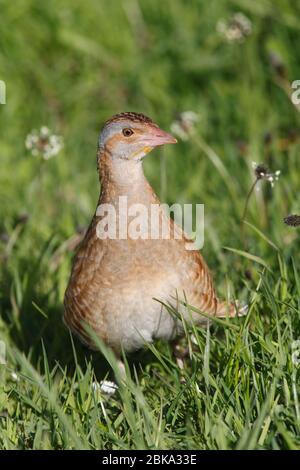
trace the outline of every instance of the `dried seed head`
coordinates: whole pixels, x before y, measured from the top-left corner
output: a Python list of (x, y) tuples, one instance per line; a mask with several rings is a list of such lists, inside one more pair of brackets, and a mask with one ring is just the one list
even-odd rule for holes
[(272, 187), (274, 187), (275, 182), (278, 181), (281, 172), (280, 170), (274, 171), (276, 172), (271, 173), (268, 168), (265, 164), (257, 164), (256, 162), (252, 162), (252, 165), (254, 169), (254, 173), (257, 180), (261, 180), (263, 179), (267, 181), (271, 184)]
[(263, 179), (268, 173), (268, 169), (265, 164), (260, 164), (256, 165), (255, 163), (254, 171), (255, 175), (257, 178), (258, 179)]
[(284, 218), (284, 223), (289, 226), (297, 227), (300, 226), (300, 216), (295, 214), (291, 215), (290, 215)]

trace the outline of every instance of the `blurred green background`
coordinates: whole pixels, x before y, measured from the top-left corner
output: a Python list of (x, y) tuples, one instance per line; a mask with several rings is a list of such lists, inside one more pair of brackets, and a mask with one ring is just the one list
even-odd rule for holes
[[(162, 201), (204, 203), (206, 216), (204, 254), (215, 276), (218, 293), (246, 297), (256, 289), (263, 263), (272, 269), (272, 290), (285, 302), (289, 298), (297, 303), (296, 282), (290, 269), (292, 255), (297, 266), (299, 258), (299, 232), (283, 224), (283, 216), (300, 211), (300, 169), (299, 110), (291, 101), (291, 82), (300, 78), (300, 2), (284, 0), (185, 0), (55, 1), (17, 0), (13, 2), (0, 0), (0, 79), (6, 82), (6, 105), (0, 105), (0, 201), (1, 311), (0, 330), (8, 345), (26, 351), (35, 366), (39, 363), (41, 337), (48, 345), (49, 361), (63, 356), (68, 334), (61, 323), (63, 293), (67, 282), (72, 254), (65, 242), (81, 227), (88, 224), (96, 206), (99, 189), (96, 168), (96, 151), (99, 132), (106, 119), (121, 111), (137, 111), (148, 115), (167, 131), (182, 112), (193, 111), (199, 117), (191, 136), (174, 146), (153, 152), (145, 160), (145, 172)], [(63, 138), (64, 146), (59, 154), (45, 162), (25, 148), (26, 135), (44, 125)], [(259, 232), (248, 226), (244, 228), (244, 243), (241, 236), (241, 218), (248, 192), (254, 180), (253, 161), (266, 164), (271, 172), (282, 171), (273, 189), (267, 181), (262, 181), (251, 196), (246, 218)], [(224, 249), (224, 245), (261, 258), (262, 263), (255, 263)], [(246, 33), (232, 18), (241, 12), (248, 29)], [(272, 303), (266, 304), (262, 299), (261, 313), (272, 312)], [(279, 247), (274, 249), (261, 233)], [(65, 354), (72, 361), (72, 349)], [(230, 36), (230, 32), (240, 32), (240, 36)], [(299, 320), (294, 330), (300, 334)]]
[[(159, 196), (166, 202), (204, 202), (206, 209), (206, 232), (205, 251), (213, 264), (218, 257), (226, 271), (228, 267), (221, 251), (223, 244), (240, 248), (239, 224), (247, 193), (254, 177), (251, 162), (266, 162), (271, 171), (282, 170), (280, 181), (273, 191), (265, 187), (265, 197), (257, 193), (252, 200), (250, 221), (263, 229), (268, 229), (276, 242), (289, 244), (290, 238), (296, 238), (296, 234), (282, 225), (282, 217), (299, 208), (299, 112), (292, 104), (285, 87), (300, 76), (299, 55), (299, 3), (284, 1), (212, 1), (146, 0), (49, 2), (45, 4), (31, 0), (20, 0), (15, 3), (1, 1), (1, 40), (0, 70), (7, 87), (7, 104), (1, 106), (1, 164), (0, 199), (2, 231), (11, 233), (21, 215), (28, 215), (28, 222), (18, 237), (14, 250), (27, 264), (29, 252), (32, 261), (39, 251), (42, 242), (54, 236), (58, 243), (71, 236), (77, 226), (87, 224), (95, 207), (99, 190), (95, 162), (98, 135), (104, 121), (115, 113), (130, 110), (146, 113), (164, 128), (169, 129), (177, 114), (189, 110), (198, 114), (197, 134), (216, 152), (224, 168), (220, 172), (194, 141), (179, 142), (177, 146), (153, 153), (145, 161), (146, 173)], [(33, 157), (25, 147), (26, 134), (45, 125), (64, 138), (64, 150), (46, 163), (39, 157)], [(232, 15), (241, 11), (252, 24), (250, 34), (241, 41), (229, 41), (217, 31), (219, 21), (229, 22)]]

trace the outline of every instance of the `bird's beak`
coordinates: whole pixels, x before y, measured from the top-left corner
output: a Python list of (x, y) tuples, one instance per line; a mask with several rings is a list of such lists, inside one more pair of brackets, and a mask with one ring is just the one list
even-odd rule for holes
[(145, 138), (144, 141), (146, 145), (152, 147), (152, 148), (166, 144), (173, 144), (177, 143), (177, 140), (170, 134), (157, 127), (154, 127)]

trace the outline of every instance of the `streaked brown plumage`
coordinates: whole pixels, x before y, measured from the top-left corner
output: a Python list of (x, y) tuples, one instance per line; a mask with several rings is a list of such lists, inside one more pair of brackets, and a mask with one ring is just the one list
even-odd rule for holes
[[(189, 322), (191, 313), (178, 299), (187, 302), (207, 314), (221, 317), (234, 316), (238, 313), (234, 304), (227, 305), (216, 297), (211, 275), (203, 258), (197, 250), (190, 251), (186, 249), (186, 243), (192, 243), (175, 223), (167, 216), (163, 210), (159, 208), (159, 222), (165, 220), (174, 230), (170, 239), (133, 239), (128, 232), (127, 239), (99, 239), (96, 232), (101, 216), (95, 213), (87, 232), (77, 251), (74, 261), (71, 275), (65, 295), (65, 322), (88, 346), (94, 347), (84, 325), (88, 324), (100, 338), (118, 354), (123, 349), (128, 352), (138, 349), (146, 342), (150, 342), (157, 338), (171, 340), (183, 331), (181, 322), (170, 315), (162, 303), (172, 303)], [(143, 204), (149, 210), (152, 204), (161, 204), (144, 176), (141, 161), (144, 155), (160, 144), (177, 142), (174, 138), (160, 129), (149, 117), (135, 113), (122, 113), (107, 121), (101, 134), (97, 160), (100, 175), (101, 189), (98, 207), (103, 208), (105, 204), (111, 204), (119, 214), (119, 196), (128, 197), (128, 207), (136, 203)], [(207, 318), (195, 312), (191, 314), (196, 324), (207, 324)], [(181, 239), (176, 239), (174, 233), (181, 234)]]

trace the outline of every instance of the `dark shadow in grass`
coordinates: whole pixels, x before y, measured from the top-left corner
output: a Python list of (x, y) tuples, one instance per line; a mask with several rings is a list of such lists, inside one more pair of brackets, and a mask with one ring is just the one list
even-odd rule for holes
[[(9, 333), (13, 345), (30, 358), (31, 364), (43, 372), (43, 344), (46, 351), (50, 370), (58, 363), (62, 369), (66, 368), (69, 376), (73, 375), (76, 367), (72, 342), (69, 330), (65, 326), (62, 321), (63, 311), (63, 306), (57, 294), (59, 288), (54, 284), (46, 294), (41, 293), (40, 278), (42, 272), (36, 265), (28, 267), (28, 263), (24, 261), (24, 265), (19, 267), (20, 272), (24, 272), (22, 279), (16, 280), (8, 266), (4, 265), (2, 271), (1, 287), (2, 296), (0, 300), (0, 306), (4, 322), (8, 325)], [(73, 337), (73, 342), (76, 350), (77, 362), (83, 371), (87, 370), (85, 365), (92, 360), (97, 377), (103, 378), (110, 371), (110, 367), (100, 353), (95, 353), (83, 346), (77, 338)], [(22, 282), (22, 297), (13, 309), (12, 304), (17, 302), (13, 299), (17, 297), (15, 285)], [(29, 279), (26, 284), (25, 279)]]

